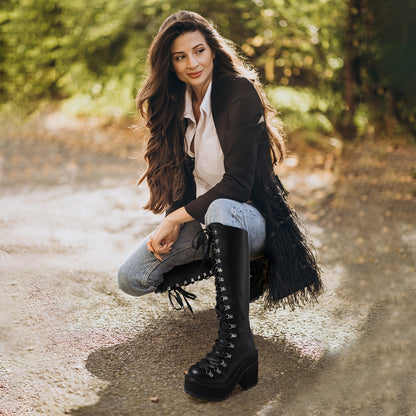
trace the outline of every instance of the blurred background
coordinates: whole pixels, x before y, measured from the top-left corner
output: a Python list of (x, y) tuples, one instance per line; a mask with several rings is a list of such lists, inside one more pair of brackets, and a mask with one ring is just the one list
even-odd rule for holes
[(145, 73), (146, 52), (163, 18), (180, 9), (193, 10), (210, 19), (224, 36), (234, 41), (241, 51), (259, 71), (269, 96), (286, 124), (288, 132), (307, 131), (303, 138), (312, 142), (322, 139), (322, 135), (335, 136), (347, 141), (359, 137), (390, 137), (394, 135), (414, 137), (416, 132), (416, 3), (412, 0), (214, 0), (170, 0), (95, 0), (88, 2), (81, 0), (2, 0), (0, 8), (0, 113), (24, 118), (52, 104), (55, 111), (74, 116), (100, 116), (111, 120), (135, 117), (134, 97)]

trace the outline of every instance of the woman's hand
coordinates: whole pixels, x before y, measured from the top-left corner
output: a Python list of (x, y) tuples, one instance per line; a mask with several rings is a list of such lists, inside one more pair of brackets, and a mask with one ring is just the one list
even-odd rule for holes
[(185, 207), (182, 207), (165, 217), (151, 236), (149, 241), (147, 244), (148, 250), (153, 253), (158, 260), (162, 261), (161, 255), (169, 252), (172, 246), (177, 240), (180, 230), (184, 223), (195, 219), (186, 212)]
[(178, 223), (169, 219), (169, 217), (165, 217), (150, 237), (150, 239), (147, 245), (149, 251), (153, 253), (158, 260), (162, 261), (161, 254), (165, 254), (170, 251), (172, 246), (177, 239), (182, 225), (181, 223)]

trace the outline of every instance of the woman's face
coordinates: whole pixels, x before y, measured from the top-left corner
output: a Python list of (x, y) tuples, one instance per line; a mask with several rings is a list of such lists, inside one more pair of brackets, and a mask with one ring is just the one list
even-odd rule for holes
[(198, 31), (185, 33), (176, 38), (172, 45), (171, 50), (172, 61), (174, 70), (178, 78), (191, 86), (197, 94), (202, 91), (204, 94), (209, 83), (212, 78), (214, 54), (208, 45), (202, 33)]

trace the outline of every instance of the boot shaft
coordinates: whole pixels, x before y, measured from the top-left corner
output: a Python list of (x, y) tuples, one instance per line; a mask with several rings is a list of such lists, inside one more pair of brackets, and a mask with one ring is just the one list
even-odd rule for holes
[(249, 307), (250, 277), (249, 273), (250, 267), (248, 240), (248, 234), (246, 230), (224, 225), (219, 223), (210, 223), (207, 228), (211, 234), (213, 262), (216, 278), (217, 302), (223, 303), (224, 312), (231, 317), (227, 321), (237, 326), (238, 332), (242, 331), (244, 333), (249, 331)]

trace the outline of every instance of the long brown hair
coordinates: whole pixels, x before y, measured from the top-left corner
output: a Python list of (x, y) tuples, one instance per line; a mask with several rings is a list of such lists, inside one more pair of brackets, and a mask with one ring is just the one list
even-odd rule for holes
[(215, 55), (214, 68), (214, 75), (217, 79), (225, 75), (233, 75), (247, 78), (252, 82), (258, 92), (264, 107), (266, 122), (269, 132), (273, 164), (283, 161), (284, 151), (283, 132), (282, 123), (277, 119), (275, 110), (268, 101), (255, 70), (248, 65), (238, 54), (234, 46), (231, 42), (220, 35), (211, 23), (197, 13), (186, 11), (180, 11), (167, 18), (161, 26), (149, 49), (148, 58), (149, 73), (137, 94), (136, 101), (138, 111), (142, 116), (150, 133), (144, 157), (148, 167), (137, 184), (141, 184), (146, 178), (150, 192), (150, 198), (144, 208), (156, 213), (161, 213), (174, 201), (182, 197), (184, 186), (184, 174), (183, 169), (185, 157), (184, 142), (185, 128), (183, 118), (186, 85), (175, 74), (171, 60), (171, 45), (177, 37), (185, 33), (198, 31), (202, 33), (208, 45)]

